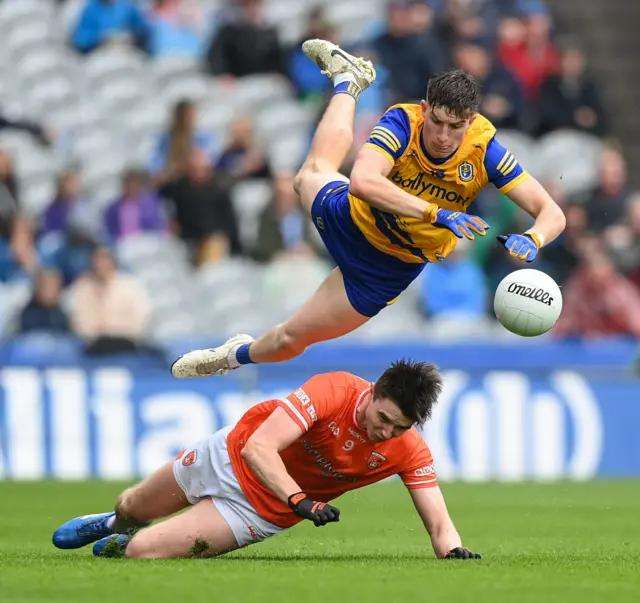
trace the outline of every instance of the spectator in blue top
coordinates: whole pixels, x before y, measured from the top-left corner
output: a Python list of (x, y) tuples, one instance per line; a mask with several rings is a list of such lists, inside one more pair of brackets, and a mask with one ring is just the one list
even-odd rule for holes
[(87, 0), (72, 36), (72, 42), (76, 49), (83, 53), (89, 53), (106, 44), (117, 43), (130, 44), (146, 51), (148, 46), (150, 31), (149, 25), (144, 15), (133, 0)]
[(431, 264), (421, 278), (421, 302), (423, 313), (432, 318), (479, 318), (485, 315), (487, 295), (487, 290), (482, 269), (474, 262), (465, 255), (464, 245), (462, 241), (447, 258), (447, 262)]
[(171, 56), (179, 56), (197, 58), (204, 54), (206, 47), (206, 29), (205, 16), (199, 5), (193, 1), (183, 0), (154, 0), (154, 5), (150, 13), (151, 26), (152, 30), (150, 46), (150, 52), (154, 57)]

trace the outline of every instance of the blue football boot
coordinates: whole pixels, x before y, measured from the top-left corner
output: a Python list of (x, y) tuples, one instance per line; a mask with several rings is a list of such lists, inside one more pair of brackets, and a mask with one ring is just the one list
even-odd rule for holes
[(114, 558), (120, 558), (124, 557), (126, 548), (132, 537), (132, 536), (121, 534), (111, 534), (95, 543), (93, 550), (93, 555), (97, 557)]
[(57, 548), (64, 549), (75, 549), (83, 547), (114, 533), (108, 526), (108, 522), (115, 514), (113, 511), (106, 513), (88, 515), (77, 517), (65, 523), (54, 532), (52, 538), (53, 543)]

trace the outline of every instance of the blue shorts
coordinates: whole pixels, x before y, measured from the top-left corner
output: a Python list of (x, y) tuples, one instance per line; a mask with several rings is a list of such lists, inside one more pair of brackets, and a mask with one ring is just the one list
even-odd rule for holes
[(327, 249), (342, 273), (348, 298), (354, 309), (364, 316), (373, 317), (396, 299), (422, 271), (425, 265), (405, 262), (374, 247), (357, 227), (351, 218), (348, 194), (349, 186), (347, 182), (333, 181), (324, 186), (315, 198), (312, 208), (312, 219)]

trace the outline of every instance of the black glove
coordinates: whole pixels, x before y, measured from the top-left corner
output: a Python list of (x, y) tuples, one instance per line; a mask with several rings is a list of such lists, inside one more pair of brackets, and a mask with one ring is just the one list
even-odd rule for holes
[(463, 547), (456, 547), (447, 553), (444, 558), (447, 559), (481, 559), (481, 555), (473, 552)]
[(339, 521), (340, 510), (327, 503), (311, 501), (303, 491), (290, 496), (288, 499), (289, 506), (297, 516), (313, 521), (315, 527), (323, 526), (330, 522), (335, 522)]

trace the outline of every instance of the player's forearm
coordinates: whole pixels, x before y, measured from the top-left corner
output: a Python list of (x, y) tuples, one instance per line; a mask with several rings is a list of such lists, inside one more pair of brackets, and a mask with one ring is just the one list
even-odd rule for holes
[(530, 176), (513, 188), (507, 195), (515, 203), (535, 219), (535, 223), (528, 232), (535, 233), (539, 239), (540, 246), (547, 245), (558, 237), (564, 230), (566, 221), (563, 211), (539, 182)]
[(430, 530), (430, 535), (433, 548), (438, 558), (444, 558), (445, 555), (454, 548), (462, 546), (461, 539), (452, 522), (450, 520), (440, 525), (435, 527)]
[(535, 218), (534, 224), (528, 232), (532, 232), (536, 234), (540, 240), (541, 246), (545, 246), (555, 240), (563, 231), (566, 224), (566, 220), (563, 211), (554, 201), (550, 203), (545, 203)]
[(438, 206), (406, 193), (396, 186), (381, 174), (356, 172), (352, 174), (350, 185), (350, 193), (356, 197), (383, 211), (393, 213), (397, 215), (421, 219), (425, 219), (425, 212), (430, 208), (437, 212)]
[(241, 454), (247, 464), (262, 483), (282, 502), (287, 503), (290, 496), (301, 491), (300, 487), (288, 473), (280, 455), (276, 449), (272, 447), (250, 439), (243, 449)]

